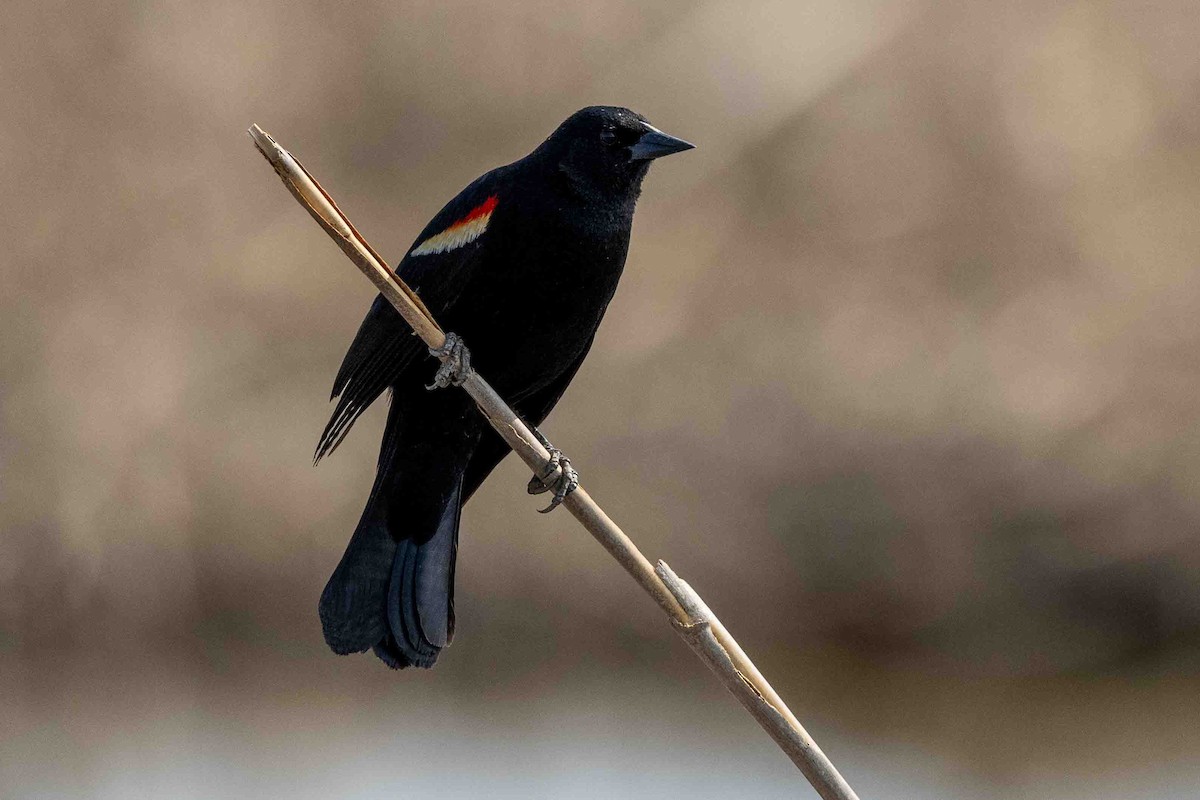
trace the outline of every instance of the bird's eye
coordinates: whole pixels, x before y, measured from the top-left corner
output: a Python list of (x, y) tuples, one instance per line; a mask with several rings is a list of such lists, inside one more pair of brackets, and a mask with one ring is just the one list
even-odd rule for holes
[(611, 145), (617, 141), (617, 135), (614, 129), (610, 128), (604, 128), (600, 133), (600, 140), (606, 145)]

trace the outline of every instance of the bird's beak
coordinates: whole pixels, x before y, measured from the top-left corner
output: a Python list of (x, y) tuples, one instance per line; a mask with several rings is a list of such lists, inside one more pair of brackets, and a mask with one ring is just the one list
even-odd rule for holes
[(635, 144), (630, 147), (630, 159), (635, 161), (642, 160), (649, 160), (695, 148), (693, 144), (678, 138), (669, 135), (647, 124), (646, 131)]

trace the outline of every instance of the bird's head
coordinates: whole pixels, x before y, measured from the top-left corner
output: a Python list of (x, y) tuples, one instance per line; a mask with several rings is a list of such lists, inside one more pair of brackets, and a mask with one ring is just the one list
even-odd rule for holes
[(577, 190), (614, 194), (636, 193), (651, 161), (659, 157), (694, 148), (692, 144), (664, 133), (653, 126), (642, 116), (626, 108), (607, 106), (591, 106), (573, 114), (538, 148), (545, 156), (552, 160)]

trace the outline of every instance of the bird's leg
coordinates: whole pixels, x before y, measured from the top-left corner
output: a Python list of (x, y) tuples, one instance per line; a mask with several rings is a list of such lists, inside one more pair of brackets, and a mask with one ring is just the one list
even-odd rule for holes
[(446, 332), (444, 345), (440, 348), (429, 348), (429, 354), (442, 360), (434, 378), (433, 384), (426, 386), (427, 390), (446, 388), (452, 386), (461, 386), (466, 380), (472, 370), (470, 352), (460, 337), (452, 332)]
[[(542, 475), (534, 475), (528, 483), (527, 492), (532, 495), (540, 494), (553, 489), (554, 493), (550, 505), (538, 513), (548, 513), (560, 505), (568, 494), (578, 488), (579, 478), (577, 471), (572, 467), (570, 459), (560, 450), (552, 445), (546, 437), (533, 425), (527, 426), (551, 456)], [(551, 484), (546, 482), (556, 471), (560, 471), (558, 479)]]

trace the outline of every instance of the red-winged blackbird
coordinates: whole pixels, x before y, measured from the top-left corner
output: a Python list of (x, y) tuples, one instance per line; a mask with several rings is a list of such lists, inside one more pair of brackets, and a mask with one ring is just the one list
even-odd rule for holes
[[(589, 349), (625, 264), (636, 198), (651, 159), (693, 147), (654, 128), (642, 116), (621, 107), (590, 107), (575, 113), (527, 157), (484, 174), (451, 200), (422, 231), (396, 271), (413, 287), (446, 330), (456, 332), (470, 348), (473, 365), (531, 425), (540, 424), (563, 393)], [(327, 644), (338, 654), (373, 650), (389, 667), (431, 667), (454, 633), (453, 581), (461, 507), (510, 449), (475, 410), (467, 393), (426, 391), (435, 364), (392, 306), (379, 296), (364, 320), (336, 377), (332, 395), (339, 400), (317, 448), (317, 459), (335, 449), (360, 413), (388, 387), (392, 396), (374, 484), (360, 522), (321, 597), (319, 611)]]

